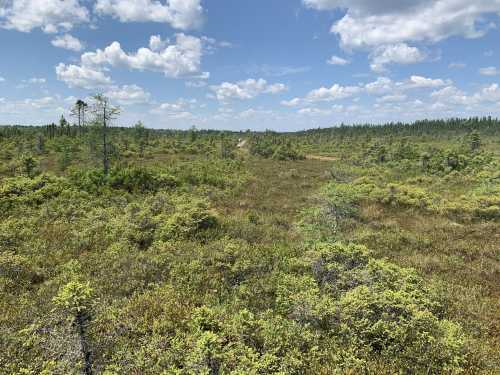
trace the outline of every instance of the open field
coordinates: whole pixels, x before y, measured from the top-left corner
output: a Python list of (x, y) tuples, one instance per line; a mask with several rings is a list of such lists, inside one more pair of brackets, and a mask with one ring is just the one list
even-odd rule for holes
[(291, 134), (194, 131), (187, 132), (113, 128), (109, 133), (109, 174), (103, 173), (101, 128), (84, 129), (0, 128), (0, 374), (230, 374), (496, 374), (500, 365), (500, 123), (489, 118), (393, 126), (326, 129)]

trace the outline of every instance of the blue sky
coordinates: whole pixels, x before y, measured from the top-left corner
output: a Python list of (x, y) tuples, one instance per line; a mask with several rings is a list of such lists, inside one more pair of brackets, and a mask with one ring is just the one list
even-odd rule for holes
[(487, 115), (498, 116), (500, 112), (500, 0), (280, 0), (0, 0), (0, 41), (3, 51), (0, 61), (0, 123), (43, 124), (57, 120), (61, 114), (67, 115), (74, 101), (101, 91), (122, 108), (121, 125), (131, 125), (140, 120), (151, 128), (188, 128), (194, 125), (199, 128), (296, 130), (337, 125), (341, 123), (375, 123), (458, 116)]

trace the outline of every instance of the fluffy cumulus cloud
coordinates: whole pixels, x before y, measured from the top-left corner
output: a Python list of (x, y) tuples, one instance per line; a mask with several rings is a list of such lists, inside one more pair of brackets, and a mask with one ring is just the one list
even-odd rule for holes
[(231, 99), (238, 99), (243, 100), (248, 99), (252, 99), (262, 94), (277, 94), (287, 90), (287, 86), (281, 83), (269, 84), (266, 80), (261, 78), (262, 79), (248, 79), (244, 81), (240, 81), (235, 83), (227, 82), (223, 82), (222, 84), (210, 86), (211, 91), (214, 93), (216, 99), (220, 101), (225, 102)]
[(202, 53), (202, 43), (200, 38), (184, 35), (186, 34), (176, 34), (175, 44), (162, 40), (158, 35), (150, 38), (149, 48), (145, 47), (139, 49), (134, 53), (128, 53), (123, 50), (119, 42), (114, 42), (104, 49), (85, 53), (81, 57), (80, 65), (68, 65), (61, 63), (56, 68), (57, 78), (72, 87), (80, 87), (88, 89), (105, 86), (109, 86), (112, 82), (105, 72), (108, 67), (123, 67), (135, 70), (159, 72), (170, 78), (190, 78), (207, 79), (210, 74), (200, 72)]
[(159, 1), (147, 0), (97, 0), (95, 7), (96, 12), (103, 15), (109, 15), (118, 19), (122, 22), (156, 22), (167, 23), (175, 28), (184, 30), (196, 28), (200, 27), (203, 22), (203, 9), (201, 4), (201, 0), (167, 0), (165, 4)]
[(470, 38), (478, 37), (484, 34), (488, 26), (482, 23), (483, 16), (492, 13), (497, 15), (500, 11), (500, 0), (386, 0), (382, 1), (364, 0), (303, 0), (304, 4), (309, 7), (320, 10), (330, 10), (341, 8), (346, 10), (346, 15), (332, 26), (332, 32), (337, 33), (343, 46), (351, 48), (368, 47), (412, 41), (427, 41), (436, 42), (452, 36), (460, 35)]
[(391, 64), (412, 64), (420, 62), (424, 60), (426, 56), (417, 47), (411, 47), (404, 43), (398, 43), (400, 44), (378, 46), (371, 54), (371, 69), (376, 72), (384, 72), (386, 69), (386, 65)]
[(295, 107), (300, 105), (301, 103), (301, 99), (299, 98), (293, 98), (295, 99), (281, 101), (281, 104), (284, 106), (291, 107)]
[(281, 105), (288, 107), (307, 106), (311, 105), (313, 103), (326, 102), (330, 102), (350, 98), (357, 94), (362, 93), (363, 89), (361, 86), (344, 86), (337, 84), (335, 84), (330, 87), (321, 87), (317, 89), (312, 90), (303, 98), (298, 98), (298, 97), (288, 100), (281, 101)]
[(356, 86), (343, 86), (335, 84), (329, 88), (323, 87), (310, 91), (306, 97), (306, 101), (310, 102), (327, 101), (333, 101), (347, 98), (353, 96), (361, 91), (360, 87)]
[(500, 103), (500, 88), (499, 84), (493, 84), (481, 90), (481, 97), (483, 101)]
[(103, 50), (98, 49), (96, 52), (87, 52), (81, 56), (81, 62), (83, 67), (96, 67), (111, 66), (116, 67), (121, 66), (136, 70), (160, 72), (166, 76), (172, 78), (179, 78), (188, 76), (192, 77), (200, 73), (200, 69), (202, 54), (202, 41), (198, 38), (180, 33), (176, 35), (176, 40), (175, 44), (169, 44), (157, 36), (151, 37), (149, 48), (144, 47), (139, 49), (134, 53), (126, 53), (122, 48), (119, 42), (114, 42)]
[(398, 85), (389, 78), (387, 77), (378, 77), (376, 80), (365, 85), (364, 89), (370, 94), (388, 94), (396, 90), (396, 89)]
[(415, 88), (427, 88), (438, 87), (446, 85), (451, 83), (448, 79), (447, 81), (440, 79), (433, 79), (415, 75), (410, 77), (410, 87)]
[(89, 21), (89, 12), (85, 6), (78, 0), (5, 0), (0, 3), (0, 26), (7, 29), (17, 30), (23, 32), (29, 32), (36, 28), (40, 28), (47, 33), (54, 33), (61, 30), (70, 30), (74, 25), (84, 23)]
[(412, 44), (429, 42), (436, 43), (452, 36), (462, 36), (468, 38), (474, 38), (482, 36), (492, 27), (486, 16), (492, 14), (500, 14), (500, 0), (385, 0), (381, 1), (367, 0), (301, 0), (306, 7), (322, 11), (331, 11), (340, 9), (345, 12), (344, 16), (332, 25), (331, 32), (337, 34), (344, 49), (351, 50), (355, 49), (370, 51), (371, 69), (377, 72), (384, 72), (389, 64), (411, 64), (420, 62), (426, 59), (426, 54)]
[(4, 118), (14, 123), (31, 124), (46, 124), (54, 121), (54, 115), (62, 115), (69, 116), (68, 109), (68, 105), (62, 97), (56, 94), (52, 96), (45, 96), (32, 98), (28, 98), (16, 100), (0, 98), (0, 115)]
[(108, 86), (112, 83), (111, 78), (105, 75), (102, 71), (96, 70), (86, 66), (80, 66), (72, 64), (68, 65), (61, 63), (56, 66), (56, 74), (58, 79), (64, 82), (71, 87), (76, 87), (88, 89), (94, 89)]
[(83, 50), (84, 46), (82, 42), (77, 38), (69, 34), (65, 34), (56, 37), (51, 41), (52, 45), (56, 47), (65, 49), (78, 52)]
[(191, 111), (197, 107), (198, 103), (196, 99), (188, 100), (181, 98), (174, 102), (165, 102), (152, 109), (150, 113), (164, 117), (174, 120), (187, 119), (192, 119), (195, 117)]
[(443, 104), (459, 105), (468, 106), (475, 104), (480, 100), (479, 95), (468, 96), (465, 92), (461, 90), (454, 86), (447, 86), (447, 87), (431, 93), (431, 98), (437, 101), (434, 103), (438, 106), (443, 106)]
[[(382, 104), (400, 103), (408, 101), (412, 95), (422, 93), (416, 89), (427, 90), (435, 90), (440, 87), (452, 85), (453, 81), (447, 80), (430, 78), (414, 75), (407, 79), (399, 81), (394, 81), (387, 77), (379, 77), (375, 80), (364, 84), (360, 83), (356, 85), (346, 86), (335, 84), (330, 87), (321, 87), (311, 91), (303, 98), (298, 97), (288, 100), (281, 101), (281, 106), (292, 107), (302, 107), (303, 110), (299, 110), (299, 114), (325, 113), (324, 111), (318, 112), (312, 105), (318, 106), (319, 104), (348, 99), (354, 102), (358, 101), (361, 97), (374, 98), (375, 103)], [(340, 103), (334, 106), (342, 106)], [(333, 110), (327, 109), (331, 112)]]
[(124, 106), (128, 105), (139, 104), (147, 103), (150, 99), (150, 93), (146, 92), (140, 87), (136, 85), (126, 85), (118, 87), (115, 86), (110, 88), (104, 95), (111, 99), (113, 101), (119, 104)]

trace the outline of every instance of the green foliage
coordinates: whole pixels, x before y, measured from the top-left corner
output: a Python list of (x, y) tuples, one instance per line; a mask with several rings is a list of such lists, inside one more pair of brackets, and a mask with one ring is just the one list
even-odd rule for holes
[(250, 151), (251, 154), (265, 158), (271, 158), (275, 160), (279, 160), (283, 161), (288, 160), (301, 160), (305, 159), (305, 157), (289, 140), (285, 140), (277, 138), (276, 139), (270, 138), (258, 137), (251, 142)]
[(470, 135), (470, 147), (472, 152), (477, 151), (480, 149), (481, 145), (481, 141), (479, 133), (475, 130)]
[[(359, 361), (375, 361), (377, 357), (399, 368), (403, 367), (415, 373), (435, 372), (460, 373), (466, 362), (465, 338), (460, 325), (438, 318), (441, 308), (438, 297), (413, 270), (401, 268), (388, 262), (374, 259), (365, 246), (320, 243), (299, 262), (302, 276), (286, 275), (280, 278), (277, 301), (279, 310), (296, 321), (307, 326), (312, 325), (325, 332), (329, 332), (347, 352), (355, 353)], [(341, 362), (340, 367), (349, 367), (349, 362)]]
[(72, 281), (61, 287), (57, 295), (54, 297), (53, 302), (59, 307), (68, 313), (74, 315), (76, 315), (85, 311), (89, 308), (92, 302), (92, 295), (93, 291), (89, 282), (85, 283), (77, 281)]
[(33, 156), (29, 155), (24, 155), (21, 160), (21, 161), (23, 168), (24, 173), (31, 179), (34, 175), (35, 169), (37, 165), (37, 163)]
[(61, 194), (67, 186), (64, 179), (46, 175), (41, 175), (34, 178), (18, 177), (4, 179), (1, 187), (0, 188), (0, 208), (3, 210), (7, 210), (17, 206), (21, 206), (25, 205), (29, 206), (42, 204), (48, 200)]
[(83, 190), (91, 192), (95, 192), (107, 187), (113, 189), (126, 191), (130, 193), (138, 193), (157, 192), (161, 190), (176, 188), (177, 183), (176, 179), (167, 173), (156, 170), (143, 168), (136, 168), (135, 167), (122, 169), (112, 169), (107, 176), (100, 170), (76, 170), (71, 173), (70, 178), (75, 186)]
[(205, 199), (192, 198), (188, 200), (187, 197), (179, 197), (174, 200), (175, 210), (166, 220), (161, 226), (160, 230), (161, 232), (160, 237), (165, 240), (174, 239), (189, 239), (203, 231), (216, 227), (217, 223), (216, 217), (210, 212), (208, 203)]
[(287, 143), (288, 144), (281, 145), (276, 148), (272, 156), (273, 159), (278, 160), (284, 161), (285, 160), (301, 160), (305, 159), (305, 156), (301, 154), (289, 144)]
[[(0, 127), (0, 348), (0, 374), (80, 374), (90, 367), (97, 374), (491, 374), (500, 366), (496, 320), (498, 308), (498, 221), (500, 217), (499, 122), (493, 119), (457, 119), (377, 126), (342, 127), (289, 134), (241, 132), (154, 130), (143, 127), (107, 129), (109, 174), (102, 169), (102, 129), (84, 121), (81, 108), (76, 113), (80, 126)], [(20, 155), (36, 155), (36, 166), (30, 174), (23, 167)]]

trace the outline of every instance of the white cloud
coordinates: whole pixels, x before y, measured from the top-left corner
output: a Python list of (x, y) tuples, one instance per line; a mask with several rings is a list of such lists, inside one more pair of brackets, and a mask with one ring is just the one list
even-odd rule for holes
[(394, 91), (396, 87), (396, 85), (390, 78), (384, 77), (379, 77), (376, 81), (372, 82), (369, 83), (364, 86), (364, 88), (368, 93), (373, 94), (379, 94), (390, 93)]
[(392, 103), (403, 102), (407, 100), (407, 96), (403, 94), (398, 94), (394, 95), (388, 95), (378, 98), (377, 101), (379, 103)]
[(448, 65), (449, 68), (454, 69), (462, 69), (466, 67), (467, 65), (464, 63), (457, 62), (453, 62)]
[(364, 84), (359, 84), (355, 86), (343, 86), (335, 83), (331, 88), (321, 87), (311, 91), (303, 98), (297, 97), (290, 100), (285, 100), (281, 102), (281, 106), (292, 107), (303, 107), (304, 111), (298, 113), (306, 114), (319, 113), (325, 110), (318, 111), (312, 105), (313, 103), (326, 102), (349, 99), (353, 102), (358, 102), (361, 95), (375, 96), (378, 104), (402, 103), (408, 101), (409, 91), (416, 89), (433, 89), (454, 83), (451, 80), (433, 79), (415, 75), (405, 80), (399, 81), (394, 81), (387, 77), (379, 77), (374, 81)]
[(142, 71), (146, 70), (164, 73), (165, 76), (172, 78), (191, 77), (204, 78), (208, 78), (208, 73), (200, 73), (200, 69), (202, 53), (202, 44), (199, 38), (180, 33), (176, 35), (176, 44), (169, 44), (163, 41), (157, 36), (152, 36), (150, 40), (150, 48), (140, 48), (136, 53), (128, 54), (122, 49), (120, 43), (115, 41), (103, 50), (98, 49), (96, 52), (90, 52), (84, 53), (81, 57), (82, 67), (100, 67), (108, 65), (115, 67), (122, 66)]
[[(357, 94), (362, 92), (362, 87), (358, 86), (342, 86), (338, 84), (334, 84), (329, 88), (325, 87), (321, 87), (317, 89), (311, 91), (303, 98), (298, 98), (298, 97), (288, 100), (281, 101), (281, 105), (288, 107), (309, 106), (302, 109), (311, 109), (310, 105), (314, 103), (323, 102), (328, 102), (340, 100), (352, 97)], [(304, 111), (303, 114), (309, 111)], [(297, 112), (300, 114), (300, 110)]]
[(112, 83), (111, 78), (107, 77), (104, 73), (86, 66), (68, 65), (61, 63), (56, 66), (57, 78), (72, 87), (78, 87), (88, 89), (93, 89), (108, 86)]
[(371, 69), (376, 72), (383, 72), (386, 70), (385, 66), (389, 64), (412, 64), (420, 62), (424, 60), (426, 56), (417, 47), (411, 47), (404, 43), (398, 43), (400, 44), (378, 46), (370, 55), (371, 61)]
[(482, 99), (482, 100), (486, 101), (495, 102), (499, 102), (500, 104), (500, 88), (499, 84), (492, 84), (491, 86), (487, 87), (482, 90), (480, 95)]
[(208, 37), (206, 36), (202, 36), (201, 39), (203, 45), (204, 53), (208, 54), (212, 54), (217, 50), (221, 48), (232, 48), (233, 44), (229, 42), (225, 41), (219, 41), (213, 38)]
[(332, 111), (327, 109), (323, 109), (311, 107), (307, 107), (299, 110), (296, 112), (300, 115), (309, 116), (328, 116), (332, 114)]
[(362, 48), (413, 41), (426, 41), (437, 42), (452, 36), (464, 36), (468, 38), (474, 38), (484, 35), (488, 27), (483, 21), (483, 16), (487, 14), (498, 14), (500, 10), (500, 0), (436, 0), (388, 0), (384, 1), (362, 0), (302, 0), (306, 6), (320, 10), (332, 10), (338, 8), (348, 9), (345, 16), (335, 23), (331, 30), (339, 35), (341, 43), (346, 48)]
[(454, 86), (448, 86), (440, 90), (431, 93), (431, 98), (439, 101), (436, 103), (441, 103), (461, 105), (469, 106), (477, 103), (479, 98), (477, 95), (473, 96), (468, 96), (466, 93)]
[(332, 56), (331, 58), (327, 60), (327, 64), (332, 65), (338, 65), (342, 66), (350, 64), (350, 61), (337, 56)]
[(65, 49), (79, 52), (83, 50), (84, 46), (82, 42), (77, 38), (69, 34), (65, 34), (63, 35), (57, 36), (56, 38), (51, 41), (51, 44), (56, 47)]
[(89, 22), (89, 13), (86, 7), (80, 4), (80, 0), (6, 0), (0, 8), (0, 26), (7, 29), (11, 29), (23, 32), (29, 32), (36, 28), (40, 28), (47, 33), (53, 33), (62, 30), (70, 30), (74, 25)]
[(196, 117), (190, 111), (196, 108), (197, 103), (196, 99), (188, 100), (181, 98), (174, 102), (165, 102), (161, 104), (155, 108), (151, 110), (151, 114), (161, 115), (162, 117), (166, 117), (170, 119), (187, 119)]
[(250, 108), (239, 113), (236, 117), (237, 118), (242, 119), (246, 119), (265, 116), (267, 117), (269, 116), (273, 116), (274, 112), (269, 110), (265, 110), (259, 109)]
[(235, 83), (225, 82), (219, 85), (210, 86), (210, 88), (214, 93), (216, 98), (220, 101), (225, 102), (231, 99), (252, 99), (261, 94), (277, 94), (287, 90), (287, 86), (281, 83), (269, 84), (266, 80), (261, 78), (262, 79), (249, 79), (244, 81), (240, 81)]
[(167, 0), (165, 5), (159, 1), (147, 0), (97, 0), (94, 8), (97, 13), (104, 15), (109, 15), (120, 20), (122, 22), (154, 22), (167, 23), (175, 28), (185, 30), (199, 28), (203, 22), (203, 9), (201, 5), (201, 0)]
[(301, 104), (301, 99), (299, 98), (295, 98), (288, 101), (281, 101), (281, 105), (289, 107), (293, 107), (297, 106)]
[(365, 84), (363, 88), (366, 93), (374, 95), (400, 95), (406, 90), (422, 88), (435, 88), (453, 84), (451, 80), (435, 79), (414, 75), (407, 80), (401, 81), (393, 81), (389, 78), (385, 77), (378, 77), (376, 81)]
[(48, 95), (40, 98), (27, 98), (20, 100), (9, 100), (0, 98), (0, 113), (5, 121), (9, 123), (28, 124), (32, 125), (39, 124), (46, 124), (55, 120), (62, 114), (68, 115), (67, 110), (68, 106), (59, 95), (49, 96)]
[(273, 84), (268, 86), (264, 92), (264, 93), (277, 94), (284, 91), (288, 90), (288, 87), (284, 84), (280, 83), (276, 83), (278, 84)]
[(28, 104), (38, 109), (44, 108), (51, 107), (53, 106), (56, 100), (52, 97), (48, 96), (49, 97), (45, 97), (37, 99), (26, 99), (25, 98), (24, 103)]
[(113, 87), (109, 90), (103, 94), (119, 104), (124, 106), (129, 105), (147, 103), (150, 99), (150, 93), (146, 92), (140, 87), (136, 85), (126, 85), (119, 87)]
[(443, 86), (451, 84), (451, 81), (445, 81), (441, 79), (433, 79), (420, 76), (415, 76), (415, 75), (410, 77), (410, 87), (413, 88), (431, 88)]
[(343, 86), (336, 84), (329, 88), (323, 87), (310, 91), (306, 97), (306, 101), (310, 102), (327, 101), (333, 101), (347, 98), (353, 96), (361, 91), (361, 88), (357, 86)]
[(6, 81), (5, 78), (4, 79), (1, 75), (0, 78), (0, 82), (5, 82)]
[(500, 72), (496, 67), (490, 66), (492, 67), (487, 67), (479, 69), (479, 73), (482, 75), (487, 76), (495, 76), (500, 74)]

